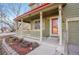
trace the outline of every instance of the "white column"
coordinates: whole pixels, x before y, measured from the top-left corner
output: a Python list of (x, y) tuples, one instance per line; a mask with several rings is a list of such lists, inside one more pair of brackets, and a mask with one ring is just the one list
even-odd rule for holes
[(59, 41), (59, 45), (62, 45), (62, 5), (59, 5), (58, 8), (59, 13), (58, 24), (58, 29)]
[(42, 27), (43, 21), (42, 22), (43, 18), (42, 20), (43, 16), (42, 18), (42, 12), (40, 12), (40, 43), (42, 40), (42, 36), (43, 38), (42, 33), (42, 31), (43, 27), (42, 29), (43, 25)]
[(21, 38), (23, 38), (23, 19), (21, 19)]
[(18, 36), (18, 29), (19, 31), (18, 26), (18, 20), (16, 20), (16, 36)]
[(31, 29), (31, 31), (33, 27), (31, 26), (33, 25), (31, 21), (30, 23)]

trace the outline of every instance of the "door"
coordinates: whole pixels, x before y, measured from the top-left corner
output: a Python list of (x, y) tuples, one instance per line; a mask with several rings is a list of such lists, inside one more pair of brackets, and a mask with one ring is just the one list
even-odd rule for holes
[(75, 20), (77, 21), (68, 21), (68, 54), (73, 55), (78, 55), (79, 53), (79, 20)]
[(52, 29), (51, 27), (52, 31), (52, 34), (58, 34), (58, 19), (56, 18), (52, 18)]

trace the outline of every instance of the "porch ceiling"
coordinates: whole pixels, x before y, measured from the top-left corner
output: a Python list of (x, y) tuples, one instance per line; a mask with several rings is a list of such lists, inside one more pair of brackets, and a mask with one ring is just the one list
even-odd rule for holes
[(23, 21), (26, 22), (30, 22), (32, 20), (41, 18), (40, 17), (40, 13), (38, 12), (42, 11), (43, 13), (43, 18), (46, 17), (53, 16), (54, 15), (58, 15), (58, 5), (60, 4), (51, 4), (49, 7), (45, 8), (44, 9), (34, 13), (28, 15), (24, 17), (23, 16)]
[[(43, 15), (42, 14), (43, 18), (49, 17), (54, 15), (58, 15), (58, 9), (56, 8), (57, 9), (50, 10), (42, 13), (44, 14)], [(40, 19), (40, 14), (39, 13), (35, 15), (29, 15), (29, 17), (23, 19), (24, 22), (29, 22), (36, 19)]]

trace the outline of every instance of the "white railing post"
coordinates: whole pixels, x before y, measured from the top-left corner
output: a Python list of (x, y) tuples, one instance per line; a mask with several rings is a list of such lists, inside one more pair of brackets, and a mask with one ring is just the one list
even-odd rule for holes
[(18, 29), (19, 31), (18, 26), (18, 20), (16, 20), (16, 36), (18, 36)]
[(21, 19), (21, 38), (23, 38), (23, 19)]
[(41, 42), (43, 37), (42, 34), (42, 29), (43, 25), (42, 27), (43, 22), (42, 19), (43, 21), (42, 12), (40, 12), (40, 42)]
[(62, 5), (59, 5), (58, 8), (59, 13), (58, 24), (58, 29), (59, 41), (59, 45), (62, 45)]

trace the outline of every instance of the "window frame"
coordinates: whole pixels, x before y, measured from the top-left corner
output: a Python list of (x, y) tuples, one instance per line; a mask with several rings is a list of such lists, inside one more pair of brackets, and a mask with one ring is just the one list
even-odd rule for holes
[(35, 29), (35, 23), (36, 21), (40, 21), (41, 20), (37, 19), (33, 21), (33, 30), (40, 30), (40, 27), (39, 29)]
[[(39, 29), (35, 29), (35, 23), (36, 21), (40, 21), (40, 19), (37, 19), (33, 21), (33, 25), (32, 25), (33, 27), (32, 26), (33, 30), (39, 31), (40, 30), (40, 28)], [(45, 29), (45, 22), (43, 21), (43, 25), (42, 26), (43, 26), (43, 29), (42, 30), (44, 30)], [(43, 19), (44, 20), (44, 19)]]

